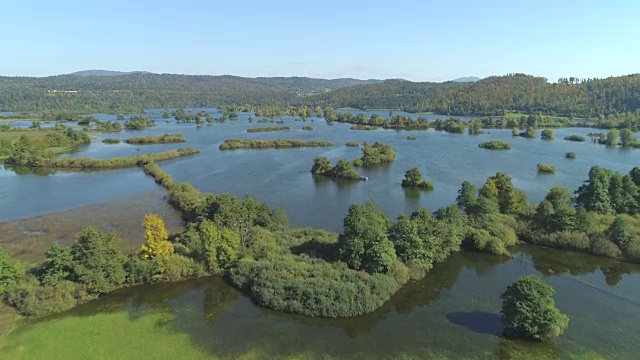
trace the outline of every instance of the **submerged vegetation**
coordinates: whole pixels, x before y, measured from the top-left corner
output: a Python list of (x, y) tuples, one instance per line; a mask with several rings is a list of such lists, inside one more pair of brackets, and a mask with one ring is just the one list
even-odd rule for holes
[(165, 134), (158, 136), (152, 136), (136, 137), (125, 140), (126, 143), (136, 145), (161, 144), (175, 143), (186, 142), (186, 140), (183, 134)]
[(314, 141), (292, 140), (252, 140), (230, 139), (226, 139), (219, 147), (220, 150), (247, 149), (272, 148), (281, 148), (304, 147), (320, 147), (335, 146), (335, 143), (328, 141)]

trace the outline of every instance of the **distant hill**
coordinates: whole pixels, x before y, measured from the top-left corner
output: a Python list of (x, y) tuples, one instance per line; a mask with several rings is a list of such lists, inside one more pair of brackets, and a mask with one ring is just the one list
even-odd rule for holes
[(462, 83), (475, 82), (481, 80), (481, 78), (473, 76), (469, 76), (467, 77), (463, 77), (452, 80), (450, 81)]
[(67, 75), (84, 76), (121, 76), (135, 74), (150, 74), (150, 72), (142, 71), (135, 71), (127, 72), (115, 71), (105, 70), (93, 69), (91, 70), (87, 70), (74, 72)]

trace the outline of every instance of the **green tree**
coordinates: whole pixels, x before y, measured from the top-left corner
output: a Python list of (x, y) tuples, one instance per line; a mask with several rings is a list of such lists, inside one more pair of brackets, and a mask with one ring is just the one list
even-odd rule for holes
[(47, 259), (43, 267), (40, 279), (41, 283), (46, 286), (54, 286), (58, 284), (62, 281), (70, 279), (73, 274), (73, 258), (70, 247), (64, 246), (57, 243), (54, 243), (45, 254)]
[(604, 144), (608, 146), (614, 146), (618, 144), (619, 132), (617, 129), (611, 129), (607, 134), (605, 139)]
[(543, 200), (538, 206), (536, 210), (536, 221), (539, 228), (544, 229), (550, 232), (569, 230), (575, 228), (575, 220), (576, 212), (573, 206), (573, 200), (570, 192), (566, 187), (560, 186), (553, 186)]
[(396, 258), (396, 254), (393, 244), (388, 238), (387, 233), (390, 226), (390, 221), (374, 202), (368, 202), (361, 205), (354, 204), (350, 207), (348, 215), (344, 219), (343, 231), (340, 235), (338, 247), (341, 258), (352, 268), (358, 270), (365, 270), (371, 273), (386, 272), (390, 270)]
[(77, 237), (76, 242), (72, 245), (71, 249), (74, 271), (77, 281), (85, 285), (89, 293), (105, 293), (113, 290), (125, 281), (124, 256), (115, 246), (115, 234), (110, 232), (106, 232), (95, 227), (89, 226), (82, 230)]
[(543, 129), (541, 133), (541, 139), (548, 140), (554, 139), (555, 135), (555, 133), (553, 130), (549, 129)]
[(629, 232), (628, 226), (624, 220), (621, 216), (617, 216), (614, 221), (608, 229), (608, 233), (612, 241), (617, 245), (624, 251), (629, 251), (634, 241), (634, 236)]
[(501, 213), (517, 213), (524, 210), (528, 205), (526, 195), (521, 191), (514, 188), (511, 178), (508, 174), (499, 171), (496, 175), (489, 177), (483, 186), (480, 190), (480, 195), (486, 198), (491, 199), (497, 202)]
[(457, 206), (468, 214), (474, 209), (478, 200), (477, 192), (478, 192), (477, 188), (474, 185), (467, 181), (464, 181), (462, 184), (457, 196), (456, 200)]
[(314, 159), (314, 164), (311, 170), (312, 173), (318, 175), (322, 175), (328, 173), (333, 167), (333, 166), (329, 160), (325, 157), (324, 157), (319, 156)]
[(622, 147), (630, 147), (638, 145), (638, 140), (632, 130), (628, 128), (626, 128), (620, 131), (620, 138)]
[(602, 214), (612, 214), (614, 211), (611, 202), (609, 191), (611, 172), (605, 169), (595, 166), (589, 170), (589, 179), (581, 186), (576, 191), (576, 203), (587, 210)]
[(537, 340), (545, 340), (551, 337), (561, 335), (566, 329), (570, 319), (557, 309), (553, 298), (554, 292), (553, 288), (537, 276), (530, 275), (521, 278), (507, 287), (505, 292), (500, 296), (503, 302), (501, 311), (502, 319), (508, 329), (516, 335)]
[(18, 273), (15, 261), (1, 245), (0, 248), (0, 296), (8, 289), (15, 284), (18, 277)]
[(234, 231), (224, 228), (219, 230), (214, 222), (206, 220), (201, 223), (199, 228), (201, 241), (208, 267), (212, 271), (216, 272), (222, 269), (228, 268), (238, 259), (238, 252), (240, 245), (240, 236)]

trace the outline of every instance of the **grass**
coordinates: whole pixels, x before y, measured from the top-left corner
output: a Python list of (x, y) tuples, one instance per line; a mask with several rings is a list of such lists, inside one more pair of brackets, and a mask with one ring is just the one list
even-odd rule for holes
[(171, 328), (172, 315), (167, 313), (155, 313), (132, 320), (127, 312), (101, 313), (89, 316), (68, 316), (30, 323), (18, 327), (6, 337), (0, 349), (4, 359), (25, 360), (48, 359), (46, 360), (87, 359), (97, 360), (104, 359), (207, 359), (215, 358), (203, 349), (193, 344), (189, 334), (177, 332)]
[(0, 132), (0, 140), (16, 141), (23, 135), (30, 137), (28, 138), (43, 137), (51, 131), (41, 130), (26, 130), (24, 131), (12, 131)]

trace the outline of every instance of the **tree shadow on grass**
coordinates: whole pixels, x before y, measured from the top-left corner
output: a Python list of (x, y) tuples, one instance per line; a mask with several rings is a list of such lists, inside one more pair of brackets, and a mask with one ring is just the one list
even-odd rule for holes
[(481, 311), (474, 311), (472, 312), (452, 312), (447, 314), (446, 318), (452, 323), (463, 326), (468, 330), (476, 333), (494, 335), (502, 335), (504, 328), (499, 315)]

